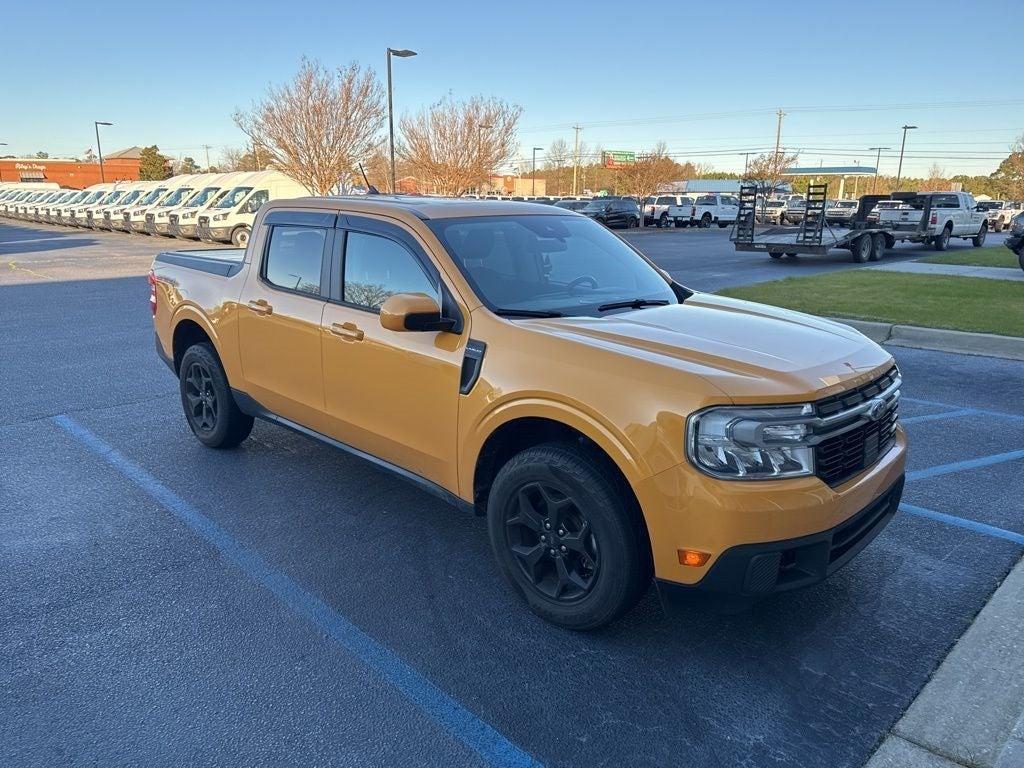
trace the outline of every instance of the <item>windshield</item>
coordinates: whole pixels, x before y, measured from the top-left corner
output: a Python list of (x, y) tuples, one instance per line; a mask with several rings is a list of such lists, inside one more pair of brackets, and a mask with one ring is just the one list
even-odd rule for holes
[(523, 215), (432, 220), (429, 224), (483, 302), (496, 311), (535, 312), (574, 316), (599, 316), (613, 308), (604, 305), (639, 301), (674, 304), (679, 302), (669, 283), (647, 262), (619, 238), (593, 220), (574, 216)]
[(131, 204), (138, 198), (141, 193), (139, 190), (133, 190), (135, 191), (128, 192), (119, 202), (122, 206)]
[(778, 208), (785, 207), (786, 204), (785, 201), (773, 201), (767, 201), (767, 207), (773, 207)]
[(853, 201), (837, 201), (834, 207), (843, 208), (854, 208), (857, 206), (857, 202)]
[(1004, 203), (1003, 201), (985, 201), (977, 203), (978, 210), (992, 210), (999, 209), (1003, 207)]
[(169, 207), (177, 205), (193, 190), (189, 187), (182, 187), (171, 193), (165, 200), (161, 202), (160, 207)]
[(190, 208), (202, 206), (214, 196), (219, 191), (220, 187), (206, 187), (195, 194), (184, 204), (183, 208)]
[(233, 208), (245, 198), (254, 187), (236, 187), (231, 190), (220, 203), (215, 206), (218, 209), (224, 209)]
[(140, 205), (150, 205), (166, 192), (167, 188), (163, 187), (159, 187), (149, 192), (140, 202)]
[(113, 203), (117, 201), (124, 193), (123, 191), (114, 191), (107, 195), (100, 203), (100, 205), (108, 205)]
[(600, 199), (589, 201), (583, 209), (585, 211), (600, 211), (604, 210), (605, 206), (610, 204), (611, 201)]
[(84, 204), (90, 204), (96, 201), (106, 194), (108, 193), (104, 191), (98, 191), (91, 194), (81, 202)]

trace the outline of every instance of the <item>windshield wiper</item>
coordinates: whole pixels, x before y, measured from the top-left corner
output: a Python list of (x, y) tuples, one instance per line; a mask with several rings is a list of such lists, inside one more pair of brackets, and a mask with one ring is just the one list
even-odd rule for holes
[(664, 306), (670, 303), (668, 300), (656, 299), (645, 299), (638, 298), (634, 299), (608, 303), (598, 306), (597, 310), (601, 312), (616, 309), (627, 308), (638, 309), (651, 306)]
[(533, 310), (506, 308), (498, 308), (493, 310), (496, 315), (510, 317), (539, 318), (549, 318), (564, 317), (563, 313), (555, 311), (539, 310)]

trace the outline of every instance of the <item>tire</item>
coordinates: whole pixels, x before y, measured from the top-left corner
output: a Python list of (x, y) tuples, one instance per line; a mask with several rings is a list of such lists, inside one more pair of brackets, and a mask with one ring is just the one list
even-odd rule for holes
[(861, 235), (855, 239), (851, 246), (851, 252), (854, 263), (865, 263), (869, 258), (873, 250), (872, 243), (872, 239), (870, 235)]
[(886, 239), (884, 233), (876, 233), (871, 236), (872, 246), (869, 258), (872, 261), (879, 261), (883, 255), (886, 249)]
[(504, 577), (537, 616), (566, 629), (589, 630), (608, 624), (633, 607), (648, 588), (652, 577), (651, 561), (638, 512), (606, 471), (589, 455), (575, 445), (553, 443), (526, 449), (512, 458), (498, 472), (489, 495), (487, 512), (489, 536), (497, 563)]
[(995, 233), (999, 233), (1003, 230), (1003, 225), (1001, 221), (997, 221), (995, 225), (994, 226), (994, 231)]
[(983, 223), (979, 232), (976, 236), (972, 238), (972, 245), (975, 247), (981, 247), (984, 245), (987, 235), (987, 231), (988, 229), (987, 224)]
[(798, 254), (795, 252), (785, 252), (785, 256), (793, 258), (797, 257)]
[(685, 222), (681, 219), (678, 218), (674, 220), (674, 224), (675, 228), (681, 229), (687, 227), (687, 222)]
[(780, 215), (778, 219), (778, 225), (781, 226), (785, 226), (787, 222), (785, 215)]
[(775, 251), (771, 251), (770, 250), (769, 255), (772, 259), (781, 259), (783, 255), (783, 253)]
[(727, 228), (729, 225), (728, 223), (720, 222), (718, 222), (718, 227), (721, 229)]
[(179, 387), (182, 405), (188, 423), (197, 439), (208, 447), (218, 449), (234, 448), (246, 439), (252, 430), (254, 418), (241, 412), (233, 397), (225, 374), (218, 358), (209, 343), (201, 343), (189, 347), (183, 355), (179, 370)]
[(669, 225), (669, 218), (667, 214), (668, 213), (664, 213), (659, 217), (657, 226), (660, 228), (667, 228)]
[(705, 213), (700, 220), (697, 227), (705, 229), (710, 228), (712, 222), (712, 218), (709, 213)]
[(250, 232), (248, 227), (242, 226), (232, 231), (231, 238), (232, 245), (237, 248), (245, 248), (249, 240)]
[(631, 229), (639, 227), (639, 220), (635, 217), (630, 217), (627, 221), (627, 228)]
[(943, 230), (941, 234), (934, 237), (932, 242), (934, 250), (938, 251), (942, 251), (946, 250), (951, 234), (951, 228), (948, 224)]

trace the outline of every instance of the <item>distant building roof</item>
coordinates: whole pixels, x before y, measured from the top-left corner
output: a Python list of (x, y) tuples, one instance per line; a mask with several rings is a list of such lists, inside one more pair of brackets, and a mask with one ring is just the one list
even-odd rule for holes
[(140, 159), (142, 148), (137, 146), (134, 146), (111, 153), (105, 154), (104, 159)]
[(820, 176), (829, 175), (852, 176), (860, 176), (873, 175), (877, 172), (875, 167), (861, 166), (842, 166), (794, 167), (785, 171), (785, 175), (802, 176)]

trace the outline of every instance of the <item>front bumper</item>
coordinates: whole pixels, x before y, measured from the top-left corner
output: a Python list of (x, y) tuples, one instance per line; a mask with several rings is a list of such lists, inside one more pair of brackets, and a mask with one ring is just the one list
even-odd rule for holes
[(765, 596), (809, 586), (820, 582), (849, 562), (874, 539), (895, 515), (901, 499), (905, 478), (901, 474), (898, 480), (867, 506), (839, 525), (816, 534), (766, 543), (738, 545), (722, 553), (697, 585), (684, 585), (659, 579), (657, 585), (663, 605), (669, 612), (698, 603), (711, 603), (728, 607), (741, 607)]
[(229, 227), (206, 227), (201, 230), (201, 232), (203, 239), (226, 243), (231, 241), (231, 232)]
[(197, 229), (197, 224), (183, 224), (179, 222), (171, 222), (169, 225), (169, 233), (176, 237), (194, 239), (198, 238)]

